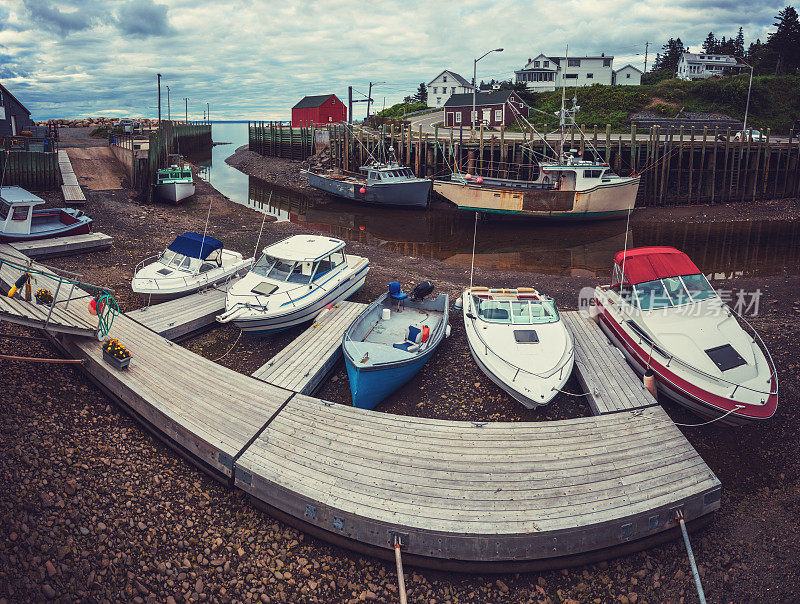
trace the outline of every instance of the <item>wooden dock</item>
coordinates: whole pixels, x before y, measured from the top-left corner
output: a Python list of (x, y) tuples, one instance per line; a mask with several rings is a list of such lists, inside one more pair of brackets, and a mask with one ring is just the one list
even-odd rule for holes
[(605, 336), (595, 322), (576, 311), (567, 311), (560, 313), (565, 323), (572, 332), (575, 344), (575, 371), (579, 382), (587, 394), (587, 400), (595, 415), (599, 415), (650, 407), (658, 404), (629, 365), (622, 354)]
[(24, 254), (29, 258), (43, 258), (79, 254), (108, 249), (113, 243), (113, 238), (100, 232), (30, 241), (9, 244), (15, 249)]
[(391, 415), (327, 402), (236, 373), (167, 340), (123, 314), (114, 323), (113, 332), (132, 353), (130, 368), (119, 372), (104, 362), (98, 342), (61, 334), (52, 337), (71, 358), (85, 359), (84, 371), (174, 449), (233, 488), (241, 489), (267, 510), (320, 537), (376, 555), (392, 557), (394, 537), (400, 537), (407, 562), (463, 570), (477, 568), (536, 568), (568, 565), (592, 555), (596, 561), (674, 535), (676, 509), (690, 522), (701, 521), (720, 506), (721, 485), (715, 476), (660, 406), (552, 422), (457, 422)]
[(79, 184), (66, 151), (62, 149), (58, 151), (58, 163), (62, 179), (62, 191), (66, 205), (80, 205), (86, 202), (85, 196)]
[(361, 303), (344, 301), (338, 304), (291, 343), (253, 373), (253, 377), (294, 392), (310, 395), (317, 389), (324, 378), (342, 355), (341, 349), (342, 339), (345, 331), (367, 305)]
[(180, 339), (215, 324), (216, 316), (224, 312), (227, 288), (239, 279), (235, 279), (227, 285), (222, 285), (204, 290), (195, 294), (145, 307), (126, 313), (129, 318), (170, 340)]

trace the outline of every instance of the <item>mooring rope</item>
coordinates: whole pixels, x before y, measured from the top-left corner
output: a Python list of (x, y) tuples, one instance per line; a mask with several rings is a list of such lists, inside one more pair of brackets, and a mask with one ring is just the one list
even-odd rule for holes
[(212, 362), (217, 362), (225, 357), (231, 352), (238, 342), (243, 332), (240, 330), (239, 334), (234, 342), (228, 350), (221, 356), (217, 358), (212, 360)]

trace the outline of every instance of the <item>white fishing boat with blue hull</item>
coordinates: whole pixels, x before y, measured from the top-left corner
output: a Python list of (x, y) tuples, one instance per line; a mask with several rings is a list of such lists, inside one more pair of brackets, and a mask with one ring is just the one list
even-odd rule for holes
[(380, 402), (415, 376), (430, 359), (437, 347), (450, 332), (449, 319), (449, 296), (443, 293), (433, 300), (406, 299), (401, 310), (395, 310), (395, 301), (388, 291), (367, 307), (361, 315), (353, 322), (344, 335), (342, 345), (351, 391), (353, 406), (365, 409), (372, 409)]
[(253, 266), (249, 273), (228, 289), (225, 312), (217, 317), (219, 323), (232, 322), (243, 331), (256, 335), (276, 333), (311, 320), (324, 309), (354, 294), (364, 283), (370, 262), (365, 258), (344, 253), (345, 241), (322, 236), (295, 235), (265, 248), (262, 256)]
[(548, 404), (564, 386), (571, 374), (574, 362), (574, 343), (572, 335), (561, 319), (554, 301), (532, 288), (502, 289), (491, 289), (483, 287), (473, 287), (464, 292), (462, 300), (466, 334), (472, 356), (481, 369), (493, 382), (526, 407), (533, 408)]

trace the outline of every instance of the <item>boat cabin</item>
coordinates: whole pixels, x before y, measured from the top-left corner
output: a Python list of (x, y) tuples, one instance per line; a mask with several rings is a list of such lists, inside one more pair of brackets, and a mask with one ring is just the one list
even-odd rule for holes
[(635, 248), (615, 254), (612, 276), (611, 289), (617, 292), (622, 300), (639, 310), (650, 310), (665, 309), (686, 305), (716, 297), (717, 295), (705, 276), (685, 253), (671, 247), (653, 247)]
[(493, 289), (473, 287), (471, 293), (473, 300), (473, 307), (482, 320), (493, 323), (517, 324), (531, 325), (558, 322), (559, 315), (554, 301), (539, 294), (535, 289), (529, 288), (507, 289)]
[[(46, 203), (43, 199), (17, 186), (12, 186), (0, 188), (0, 231), (6, 234), (29, 234), (47, 220), (44, 216), (41, 220), (33, 221), (33, 207)], [(54, 221), (58, 223), (59, 210), (53, 210)]]
[[(265, 248), (261, 257), (254, 265), (250, 272), (279, 283), (285, 282), (305, 285), (320, 284), (333, 272), (344, 267), (346, 259), (343, 249), (346, 243), (342, 240), (320, 236), (303, 235), (290, 237)], [(254, 292), (266, 295), (273, 292), (260, 291)]]
[(360, 171), (364, 173), (369, 184), (399, 182), (417, 178), (410, 167), (404, 167), (395, 162), (386, 164), (375, 164), (360, 167)]
[(177, 237), (167, 248), (160, 257), (158, 262), (165, 266), (156, 272), (164, 277), (175, 271), (181, 271), (191, 274), (200, 274), (222, 266), (222, 259), (223, 243), (215, 238), (192, 232), (188, 232)]
[(168, 168), (158, 170), (157, 179), (157, 184), (167, 184), (179, 182), (193, 181), (192, 173), (190, 168), (176, 165), (172, 165)]

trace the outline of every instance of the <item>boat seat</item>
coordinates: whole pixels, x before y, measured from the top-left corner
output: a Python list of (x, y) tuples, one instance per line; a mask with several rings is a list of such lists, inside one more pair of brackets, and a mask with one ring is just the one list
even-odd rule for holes
[(534, 318), (541, 318), (545, 316), (544, 308), (539, 304), (531, 304), (531, 316)]
[(401, 306), (408, 297), (408, 294), (404, 293), (401, 288), (399, 281), (394, 281), (389, 284), (389, 293), (391, 298), (397, 302), (398, 312)]
[(409, 325), (406, 329), (405, 338), (404, 342), (394, 343), (393, 347), (410, 353), (417, 352), (420, 348), (423, 341), (423, 329), (421, 326), (413, 325)]

